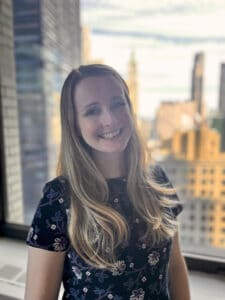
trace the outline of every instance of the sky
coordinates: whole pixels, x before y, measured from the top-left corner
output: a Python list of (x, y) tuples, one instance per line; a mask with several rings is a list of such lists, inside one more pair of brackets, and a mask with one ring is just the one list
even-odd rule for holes
[(137, 63), (139, 91), (139, 116), (146, 118), (153, 118), (159, 106), (161, 101), (184, 101), (190, 99), (191, 89), (191, 75), (195, 54), (200, 51), (205, 53), (204, 86), (204, 97), (209, 111), (218, 109), (219, 93), (220, 69), (221, 63), (225, 63), (225, 0), (163, 0), (159, 1), (139, 0), (81, 0), (81, 23), (91, 28), (92, 58), (103, 59), (104, 63), (111, 65), (126, 79), (129, 59), (132, 51), (134, 51)]

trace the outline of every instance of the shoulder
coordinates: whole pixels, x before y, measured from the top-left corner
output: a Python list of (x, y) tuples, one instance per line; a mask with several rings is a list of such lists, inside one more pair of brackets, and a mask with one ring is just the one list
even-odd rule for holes
[(49, 190), (53, 189), (57, 191), (57, 192), (61, 194), (65, 193), (69, 191), (69, 183), (65, 176), (59, 176), (52, 179), (45, 184), (43, 191), (44, 193), (48, 193), (49, 191)]
[(33, 219), (27, 238), (27, 245), (52, 251), (63, 251), (67, 249), (69, 245), (69, 239), (67, 229), (69, 218), (69, 186), (68, 182), (64, 177), (60, 176), (46, 183), (43, 189), (43, 195), (39, 202), (38, 206), (34, 215)]
[(46, 204), (52, 205), (58, 203), (60, 204), (65, 203), (63, 204), (67, 206), (69, 205), (70, 193), (70, 186), (68, 180), (63, 176), (59, 176), (49, 181), (44, 185), (43, 190), (43, 196), (41, 200), (40, 205), (48, 205)]

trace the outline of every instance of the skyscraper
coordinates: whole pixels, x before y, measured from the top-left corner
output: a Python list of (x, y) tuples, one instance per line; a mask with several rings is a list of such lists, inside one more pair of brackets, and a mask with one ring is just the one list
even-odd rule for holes
[(219, 108), (220, 114), (221, 112), (224, 117), (225, 115), (225, 63), (221, 64), (220, 83), (219, 100)]
[(0, 64), (0, 146), (0, 203), (0, 221), (12, 223), (23, 223), (23, 213), (21, 169), (20, 154), (19, 132), (18, 127), (18, 106), (16, 94), (15, 65), (13, 43), (13, 22), (12, 5), (11, 1), (4, 0), (0, 0), (0, 51), (1, 55)]
[(72, 68), (77, 67), (80, 63), (80, 15), (79, 0), (67, 0), (63, 1), (55, 0), (32, 1), (20, 0), (22, 1), (13, 0), (14, 20), (14, 32), (16, 67), (17, 95), (19, 106), (19, 117), (23, 181), (24, 206), (25, 210), (25, 222), (29, 223), (34, 209), (41, 194), (41, 190), (45, 182), (55, 175), (55, 169), (58, 152), (58, 144), (59, 126), (55, 125), (59, 123), (59, 95), (64, 78)]
[(192, 74), (192, 90), (191, 97), (192, 101), (196, 101), (197, 103), (197, 111), (200, 116), (202, 116), (203, 110), (203, 83), (204, 63), (204, 55), (201, 51), (199, 54), (198, 52), (195, 56), (194, 64)]
[(126, 80), (129, 90), (130, 94), (130, 98), (132, 102), (135, 115), (139, 114), (138, 113), (138, 83), (137, 66), (135, 57), (135, 53), (133, 52), (132, 51), (128, 65), (128, 73), (127, 80)]
[(81, 50), (82, 49), (81, 53), (82, 59), (82, 64), (86, 65), (86, 64), (90, 63), (91, 59), (91, 41), (90, 34), (91, 36), (90, 28), (87, 26), (83, 26), (82, 29), (82, 34), (81, 38), (82, 44)]

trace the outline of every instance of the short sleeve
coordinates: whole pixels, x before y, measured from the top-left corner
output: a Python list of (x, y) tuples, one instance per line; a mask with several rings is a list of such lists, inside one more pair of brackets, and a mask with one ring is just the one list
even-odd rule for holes
[[(155, 165), (152, 172), (153, 176), (157, 183), (163, 184), (167, 186), (165, 187), (169, 187), (173, 188), (173, 186), (167, 175), (165, 170), (159, 165)], [(178, 203), (177, 205), (171, 208), (171, 211), (174, 217), (176, 217), (181, 213), (183, 209), (183, 205), (182, 203)], [(171, 200), (181, 201), (180, 200), (178, 196), (176, 192), (175, 194), (170, 196)]]
[(69, 213), (69, 193), (68, 184), (63, 177), (57, 177), (51, 181), (46, 184), (43, 189), (43, 195), (39, 202), (38, 206), (34, 215), (32, 223), (29, 230), (26, 242), (29, 246), (35, 247), (47, 250), (52, 251), (58, 252), (65, 251), (69, 248), (70, 243), (67, 230)]

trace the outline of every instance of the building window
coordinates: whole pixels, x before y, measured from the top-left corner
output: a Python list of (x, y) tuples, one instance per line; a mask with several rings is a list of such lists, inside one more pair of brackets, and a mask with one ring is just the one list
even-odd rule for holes
[(195, 204), (193, 202), (190, 206), (190, 209), (193, 210), (195, 209)]

